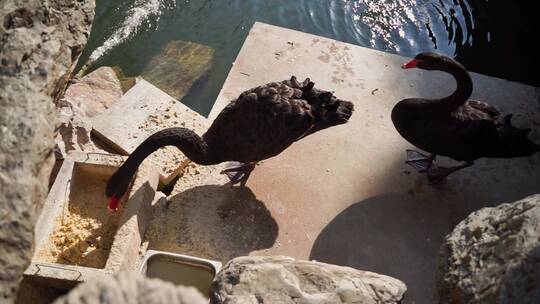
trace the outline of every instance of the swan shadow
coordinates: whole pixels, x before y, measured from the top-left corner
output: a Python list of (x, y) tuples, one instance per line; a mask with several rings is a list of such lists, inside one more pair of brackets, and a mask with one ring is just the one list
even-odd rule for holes
[[(315, 241), (310, 254), (310, 259), (388, 275), (402, 280), (407, 286), (406, 303), (413, 302), (417, 304), (433, 303), (439, 259), (439, 250), (446, 236), (453, 230), (455, 226), (472, 212), (485, 207), (490, 207), (517, 200), (534, 192), (536, 178), (529, 176), (531, 182), (508, 180), (482, 186), (473, 177), (482, 174), (485, 178), (502, 172), (487, 172), (481, 167), (464, 172), (450, 180), (434, 186), (428, 186), (424, 176), (412, 173), (409, 177), (416, 180), (411, 188), (391, 192), (381, 191), (376, 195), (352, 204), (336, 216), (323, 229)], [(381, 188), (391, 189), (391, 180), (379, 184)]]
[(278, 236), (278, 224), (262, 201), (258, 200), (250, 189), (246, 187), (234, 187), (228, 185), (210, 185), (198, 186), (179, 193), (157, 203), (154, 208), (154, 218), (151, 222), (146, 234), (149, 249), (168, 251), (226, 262), (234, 257), (246, 255), (253, 251), (272, 247)]
[(418, 204), (410, 194), (392, 193), (386, 193), (369, 198), (352, 205), (339, 214), (324, 228), (315, 241), (310, 254), (310, 259), (322, 262), (346, 266), (391, 276), (402, 280), (407, 286), (406, 299), (414, 299), (416, 303), (431, 303), (431, 292), (434, 288), (435, 272), (439, 247), (446, 233), (451, 227), (440, 227), (438, 220), (442, 216), (436, 205), (429, 207)]

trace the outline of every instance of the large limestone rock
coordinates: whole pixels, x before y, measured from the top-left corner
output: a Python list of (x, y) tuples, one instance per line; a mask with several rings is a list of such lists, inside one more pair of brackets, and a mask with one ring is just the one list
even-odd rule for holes
[(193, 287), (175, 286), (173, 284), (156, 279), (149, 279), (138, 274), (126, 272), (122, 272), (110, 278), (101, 278), (81, 284), (74, 289), (68, 294), (56, 300), (53, 304), (203, 304), (207, 302), (201, 294)]
[(522, 262), (505, 275), (501, 287), (501, 293), (500, 302), (509, 304), (514, 303), (540, 303), (540, 244), (536, 248), (529, 252)]
[(113, 68), (107, 67), (101, 67), (78, 80), (77, 82), (69, 86), (64, 95), (56, 104), (59, 123), (55, 140), (56, 146), (57, 158), (61, 159), (65, 157), (69, 151), (104, 152), (92, 139), (91, 134), (92, 128), (91, 117), (95, 116), (103, 112), (122, 97), (123, 92), (120, 82)]
[(76, 1), (51, 0), (47, 1), (31, 0), (2, 0), (0, 4), (0, 228), (0, 299), (2, 303), (11, 302), (22, 273), (28, 264), (32, 253), (33, 229), (36, 216), (47, 191), (48, 179), (53, 161), (53, 136), (55, 125), (54, 103), (63, 91), (73, 62), (77, 57), (85, 44), (93, 15), (94, 2), (90, 0)]
[(240, 257), (232, 260), (219, 272), (210, 290), (211, 303), (247, 304), (270, 303), (306, 303), (328, 304), (351, 303), (400, 303), (407, 288), (404, 283), (394, 278), (365, 271), (360, 271), (352, 268), (307, 261), (298, 261), (288, 257)]
[(513, 203), (503, 204), (493, 208), (485, 208), (471, 214), (454, 229), (441, 247), (439, 271), (437, 286), (438, 303), (540, 303), (540, 195), (534, 195)]
[(70, 151), (85, 151), (90, 152), (99, 150), (94, 144), (91, 139), (91, 135), (92, 125), (89, 119), (85, 114), (84, 111), (75, 105), (68, 99), (62, 98), (58, 103), (57, 101), (58, 125), (55, 140), (55, 150), (57, 159), (64, 159)]
[(122, 97), (123, 93), (120, 81), (118, 78), (114, 69), (110, 67), (100, 67), (81, 78), (69, 87), (65, 93), (64, 98), (68, 100), (74, 105), (81, 109), (87, 117), (93, 117), (109, 108), (114, 103)]

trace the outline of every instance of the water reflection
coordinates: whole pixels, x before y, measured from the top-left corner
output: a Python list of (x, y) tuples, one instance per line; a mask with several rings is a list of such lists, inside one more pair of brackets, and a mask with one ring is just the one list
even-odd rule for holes
[(370, 34), (370, 46), (376, 48), (411, 56), (423, 50), (437, 50), (448, 55), (455, 55), (458, 45), (470, 44), (474, 25), (474, 21), (469, 4), (462, 0), (457, 1), (445, 0), (432, 1), (426, 0), (388, 0), (384, 1), (370, 0), (363, 1), (347, 1), (345, 5), (353, 11), (353, 18), (356, 22), (357, 30), (363, 30), (364, 25), (368, 26)]
[(463, 0), (277, 0), (270, 1), (262, 0), (185, 0), (98, 0), (95, 19), (88, 45), (83, 54), (82, 60), (92, 57), (95, 62), (94, 67), (105, 65), (118, 65), (129, 75), (138, 75), (159, 51), (163, 45), (172, 40), (185, 40), (199, 43), (217, 50), (207, 82), (184, 98), (183, 102), (204, 114), (208, 113), (249, 30), (255, 21), (259, 21), (299, 30), (351, 43), (408, 56), (412, 56), (421, 51), (434, 50), (457, 58), (471, 70), (508, 79), (540, 85), (540, 79), (535, 70), (539, 63), (533, 47), (536, 38), (534, 32), (540, 24), (540, 18), (536, 18), (531, 4), (511, 1)]

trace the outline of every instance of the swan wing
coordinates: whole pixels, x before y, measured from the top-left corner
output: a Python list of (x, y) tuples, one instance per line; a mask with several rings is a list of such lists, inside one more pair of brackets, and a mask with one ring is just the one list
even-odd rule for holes
[(231, 102), (216, 118), (208, 131), (204, 136), (205, 140), (218, 150), (222, 157), (228, 160), (235, 160), (243, 162), (261, 160), (278, 154), (308, 131), (313, 126), (314, 120), (309, 103), (303, 99), (295, 98), (298, 94), (294, 90), (283, 83), (271, 83), (242, 93), (239, 98)]
[(483, 119), (487, 119), (496, 120), (500, 118), (501, 114), (499, 110), (493, 106), (485, 102), (473, 100), (468, 100), (463, 106), (459, 108), (463, 113), (465, 115), (469, 116), (474, 119), (480, 118)]

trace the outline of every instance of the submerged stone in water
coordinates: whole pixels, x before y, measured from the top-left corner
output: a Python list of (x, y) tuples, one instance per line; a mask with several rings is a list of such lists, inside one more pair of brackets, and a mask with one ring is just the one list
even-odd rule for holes
[(192, 42), (182, 41), (171, 41), (164, 46), (161, 52), (152, 59), (141, 74), (143, 78), (168, 94), (178, 100), (185, 96), (195, 82), (209, 73), (214, 52), (214, 49), (207, 46)]
[(115, 66), (111, 68), (114, 70), (114, 71), (119, 80), (121, 89), (123, 93), (125, 93), (135, 85), (138, 77), (134, 77), (126, 76), (123, 71), (119, 66)]

